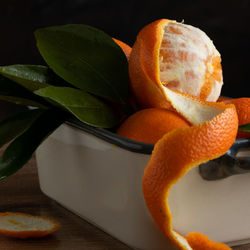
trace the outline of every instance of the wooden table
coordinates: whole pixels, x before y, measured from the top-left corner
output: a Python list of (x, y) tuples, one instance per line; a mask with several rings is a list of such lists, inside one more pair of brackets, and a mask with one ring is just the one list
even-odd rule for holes
[[(42, 193), (39, 186), (35, 157), (33, 157), (24, 167), (15, 174), (0, 182), (0, 211), (2, 212), (9, 211), (30, 213), (36, 215), (41, 215), (51, 217), (61, 222), (62, 227), (59, 231), (52, 235), (41, 239), (23, 240), (10, 239), (0, 235), (0, 250), (12, 250), (16, 249), (25, 250), (43, 250), (47, 249), (54, 250), (58, 249), (63, 250), (113, 250), (127, 250), (131, 249), (117, 240), (65, 209)], [(245, 250), (250, 249), (250, 244), (238, 247), (234, 247), (235, 250)]]
[(62, 223), (62, 228), (53, 235), (41, 239), (31, 240), (20, 240), (10, 239), (0, 235), (0, 250), (12, 250), (16, 249), (25, 250), (42, 250), (47, 249), (54, 250), (58, 249), (73, 250), (83, 249), (90, 250), (129, 250), (130, 248), (88, 223), (79, 217), (73, 214), (46, 196), (40, 191), (36, 166), (35, 157), (33, 157), (31, 161), (22, 169), (12, 176), (0, 182), (0, 212), (7, 211), (22, 212), (52, 217)]

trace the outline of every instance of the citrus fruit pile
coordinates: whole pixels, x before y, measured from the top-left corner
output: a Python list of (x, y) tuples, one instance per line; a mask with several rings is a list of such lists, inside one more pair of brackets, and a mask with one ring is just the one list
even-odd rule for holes
[(223, 81), (220, 55), (211, 41), (204, 32), (191, 26), (165, 19), (161, 19), (148, 25), (141, 30), (133, 47), (129, 57), (129, 71), (131, 92), (140, 110), (132, 115), (118, 128), (117, 133), (125, 137), (138, 141), (155, 144), (151, 159), (145, 170), (143, 178), (143, 192), (146, 204), (154, 220), (167, 237), (177, 246), (181, 249), (192, 249), (196, 250), (211, 249), (230, 249), (227, 245), (210, 241), (207, 237), (197, 232), (182, 236), (172, 228), (171, 214), (167, 200), (171, 187), (192, 168), (200, 164), (216, 158), (226, 153), (236, 139), (237, 133), (239, 137), (250, 137), (248, 133), (238, 132), (238, 125), (250, 123), (250, 98), (229, 99), (220, 97)]

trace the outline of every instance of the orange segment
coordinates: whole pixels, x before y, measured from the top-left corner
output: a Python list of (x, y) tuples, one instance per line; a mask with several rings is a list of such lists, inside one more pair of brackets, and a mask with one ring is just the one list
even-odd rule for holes
[(164, 93), (166, 86), (171, 89), (199, 97), (204, 100), (212, 101), (216, 101), (219, 97), (222, 85), (222, 75), (220, 55), (209, 38), (200, 30), (191, 26), (165, 19), (161, 19), (148, 25), (141, 30), (133, 47), (129, 62), (129, 71), (132, 89), (136, 98), (142, 107), (153, 107), (164, 108), (168, 107)]
[(0, 213), (0, 233), (6, 236), (10, 237), (23, 239), (30, 238), (38, 238), (43, 237), (49, 234), (51, 234), (58, 230), (61, 226), (58, 222), (52, 219), (40, 216), (35, 216), (28, 214), (20, 213), (6, 212), (4, 213)]
[(150, 109), (144, 109), (137, 112), (132, 115), (118, 128), (117, 133), (120, 135), (136, 141), (155, 144), (163, 135), (174, 129), (181, 127), (186, 127), (190, 124), (179, 115), (171, 111), (166, 110), (164, 109), (152, 108)]
[(168, 133), (156, 143), (151, 159), (144, 173), (143, 182), (143, 192), (146, 204), (154, 220), (160, 228), (171, 241), (181, 249), (192, 249), (185, 238), (176, 233), (173, 229), (170, 209), (167, 202), (169, 193), (172, 186), (192, 168), (202, 163), (218, 157), (224, 154), (230, 147), (234, 141), (236, 136), (238, 125), (238, 120), (236, 111), (234, 105), (226, 105), (222, 103), (213, 103), (205, 102), (177, 92), (167, 89), (167, 100), (183, 115), (196, 125), (189, 127), (183, 127)]

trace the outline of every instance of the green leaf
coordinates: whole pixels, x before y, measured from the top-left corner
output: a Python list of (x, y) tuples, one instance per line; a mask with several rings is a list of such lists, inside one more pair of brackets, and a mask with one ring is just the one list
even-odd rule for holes
[(33, 107), (46, 108), (46, 106), (39, 103), (35, 102), (34, 101), (22, 98), (10, 96), (1, 96), (0, 94), (0, 100), (1, 100), (17, 104), (18, 105), (33, 106)]
[(35, 32), (35, 36), (37, 41), (37, 46), (44, 59), (56, 74), (74, 86), (95, 95), (103, 97), (121, 104), (125, 104), (127, 98), (129, 78), (128, 77), (128, 70), (127, 59), (119, 46), (114, 42), (110, 36), (99, 30), (89, 26), (78, 24), (70, 24), (72, 25), (57, 26), (40, 29)]
[(39, 109), (34, 109), (36, 110), (30, 110), (22, 112), (19, 113), (13, 116), (8, 117), (0, 122), (0, 148), (8, 142), (16, 137), (21, 134), (31, 126), (31, 124), (45, 111), (43, 111)]
[(43, 99), (35, 95), (29, 91), (8, 79), (2, 76), (0, 76), (0, 99), (6, 101), (24, 105), (33, 106), (43, 108), (45, 108), (49, 105)]
[(14, 140), (8, 147), (3, 154), (0, 160), (0, 180), (5, 178), (16, 172), (18, 170), (30, 159), (37, 148), (54, 130), (64, 122), (64, 119), (59, 117), (51, 110), (47, 110), (32, 124), (28, 130), (27, 130), (21, 135)]
[(47, 72), (48, 68), (44, 66), (34, 65), (12, 65), (8, 66), (4, 66), (0, 67), (0, 73), (4, 76), (12, 80), (13, 81), (18, 83), (27, 89), (32, 91), (36, 90), (40, 88), (43, 88), (48, 86), (47, 81), (48, 81)]
[(239, 126), (238, 130), (241, 131), (246, 132), (250, 132), (250, 123), (249, 123)]
[(40, 95), (40, 96), (49, 98), (58, 103), (64, 107), (77, 117), (81, 121), (86, 123), (97, 127), (110, 128), (115, 126), (118, 122), (114, 113), (113, 109), (102, 101), (91, 95), (81, 90), (71, 88), (67, 87), (47, 87), (36, 91), (33, 93)]
[(64, 85), (62, 86), (69, 85), (62, 79), (61, 79), (52, 72), (48, 67), (39, 65), (11, 65), (9, 66), (4, 66), (0, 67), (0, 74), (1, 74), (6, 77), (19, 84), (32, 92), (38, 89), (46, 87), (50, 85)]

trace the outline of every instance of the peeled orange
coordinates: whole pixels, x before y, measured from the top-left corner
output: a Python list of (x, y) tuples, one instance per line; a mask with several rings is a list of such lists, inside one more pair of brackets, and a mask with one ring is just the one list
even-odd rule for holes
[(164, 108), (169, 107), (165, 92), (165, 87), (191, 95), (196, 96), (203, 100), (212, 101), (216, 101), (220, 95), (222, 84), (223, 84), (220, 54), (216, 49), (212, 42), (204, 32), (192, 26), (165, 19), (161, 19), (148, 25), (141, 30), (133, 47), (129, 61), (129, 71), (131, 84), (131, 88), (137, 100), (142, 107), (153, 107)]

